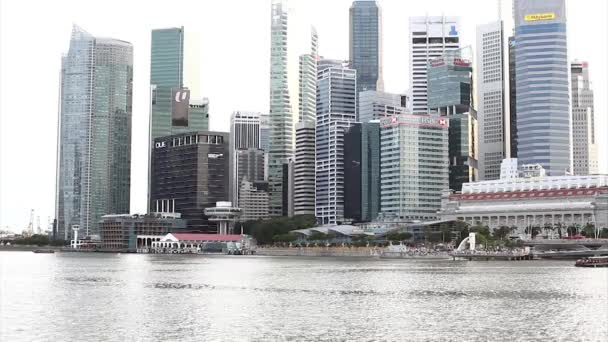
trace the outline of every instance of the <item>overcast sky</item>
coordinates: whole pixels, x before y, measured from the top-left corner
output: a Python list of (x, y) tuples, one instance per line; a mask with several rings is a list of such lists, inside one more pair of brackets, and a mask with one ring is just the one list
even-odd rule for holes
[[(95, 36), (111, 37), (129, 41), (134, 45), (134, 83), (132, 153), (131, 212), (145, 212), (146, 204), (148, 101), (150, 42), (150, 29), (184, 25), (186, 32), (195, 31), (200, 35), (200, 83), (202, 95), (210, 99), (210, 129), (228, 131), (230, 113), (235, 110), (269, 111), (270, 0), (214, 1), (189, 0), (173, 1), (136, 1), (114, 0), (95, 1), (63, 0), (1, 0), (0, 5), (0, 230), (7, 226), (18, 232), (27, 226), (31, 209), (35, 209), (44, 229), (48, 217), (53, 218), (54, 209), (60, 55), (67, 52), (72, 24), (77, 24)], [(380, 0), (384, 16), (384, 71), (385, 89), (390, 92), (403, 92), (409, 88), (408, 61), (408, 17), (422, 15), (453, 15), (461, 17), (461, 35), (463, 45), (475, 46), (475, 26), (498, 19), (497, 1), (487, 0), (428, 0), (422, 1)], [(602, 173), (607, 171), (608, 37), (608, 0), (567, 0), (569, 57), (589, 61), (591, 78), (594, 90)], [(315, 25), (319, 35), (320, 54), (329, 58), (348, 59), (348, 10), (352, 0), (295, 0), (290, 3), (302, 21)], [(509, 31), (512, 26), (511, 1), (503, 1), (503, 16)]]

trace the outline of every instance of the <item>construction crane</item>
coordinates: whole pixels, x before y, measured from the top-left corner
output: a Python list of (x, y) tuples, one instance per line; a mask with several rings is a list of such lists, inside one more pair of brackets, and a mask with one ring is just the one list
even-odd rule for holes
[(31, 209), (30, 216), (30, 218), (27, 232), (30, 236), (34, 234), (34, 209)]

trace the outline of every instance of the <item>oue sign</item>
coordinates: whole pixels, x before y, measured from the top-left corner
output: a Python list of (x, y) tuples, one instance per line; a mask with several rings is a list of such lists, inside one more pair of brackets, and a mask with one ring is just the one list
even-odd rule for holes
[(165, 148), (166, 146), (166, 142), (164, 141), (160, 142), (156, 142), (155, 144), (155, 148)]

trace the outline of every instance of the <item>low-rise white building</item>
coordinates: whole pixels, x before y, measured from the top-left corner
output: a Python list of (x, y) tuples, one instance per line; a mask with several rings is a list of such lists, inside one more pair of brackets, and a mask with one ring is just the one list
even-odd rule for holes
[(492, 229), (501, 226), (516, 226), (520, 232), (529, 226), (540, 226), (561, 224), (565, 227), (574, 224), (582, 226), (590, 222), (600, 228), (608, 227), (608, 175), (576, 176), (546, 176), (541, 166), (522, 166), (517, 173), (512, 170), (517, 167), (517, 161), (506, 159), (503, 163), (501, 179), (464, 184), (461, 193), (445, 192), (442, 198), (442, 207), (440, 214), (443, 220), (461, 220), (471, 224), (481, 223), (488, 226)]

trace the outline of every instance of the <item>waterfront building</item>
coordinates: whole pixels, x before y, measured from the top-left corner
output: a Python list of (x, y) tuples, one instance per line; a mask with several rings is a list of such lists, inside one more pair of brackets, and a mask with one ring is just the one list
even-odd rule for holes
[(564, 234), (566, 227), (575, 224), (582, 228), (589, 222), (601, 228), (608, 227), (608, 175), (566, 176), (548, 176), (541, 164), (519, 166), (516, 159), (508, 159), (503, 162), (500, 179), (464, 184), (460, 194), (445, 192), (442, 199), (441, 217), (445, 220), (461, 220), (473, 225), (479, 223), (489, 226), (491, 230), (502, 226), (517, 227), (519, 233), (523, 233), (526, 227), (535, 226), (542, 228), (546, 226), (555, 227), (561, 224)]
[(228, 191), (228, 174), (230, 154), (228, 140), (228, 133), (207, 131), (200, 131), (163, 137), (155, 139), (155, 146), (152, 154), (151, 191), (150, 211), (161, 211), (166, 202), (172, 203), (173, 211), (181, 213), (181, 217), (188, 221), (188, 229), (205, 232), (216, 232), (215, 223), (209, 221), (203, 212), (205, 208), (214, 206), (216, 202), (227, 200), (229, 196)]
[(58, 146), (55, 205), (58, 239), (71, 240), (73, 227), (78, 227), (82, 236), (98, 234), (98, 224), (103, 214), (111, 213), (128, 213), (130, 208), (131, 138), (132, 116), (133, 47), (130, 43), (116, 39), (95, 37), (74, 24), (72, 31), (69, 49), (61, 60), (61, 80), (59, 105)]
[(449, 119), (449, 173), (450, 179), (449, 188), (459, 192), (463, 183), (470, 182), (477, 180), (477, 172), (478, 168), (477, 161), (478, 150), (477, 113), (473, 106), (471, 52), (469, 47), (464, 49), (447, 51), (444, 55), (429, 62), (428, 71), (428, 105), (431, 112)]
[(291, 38), (294, 31), (289, 20), (289, 10), (285, 0), (272, 0), (271, 11), (271, 28), (270, 113), (268, 177), (270, 197), (270, 212), (272, 216), (280, 216), (284, 213), (283, 206), (283, 166), (289, 159), (293, 158), (294, 150), (294, 120), (299, 117), (298, 112), (299, 103), (298, 98), (298, 59), (294, 52), (294, 43)]
[(231, 234), (212, 234), (190, 233), (169, 233), (157, 241), (152, 242), (152, 251), (155, 253), (195, 253), (199, 252), (214, 253), (223, 253), (232, 252), (237, 250), (245, 252), (250, 252), (256, 248), (256, 240), (247, 235)]
[(515, 52), (515, 39), (512, 35), (508, 40), (508, 65), (509, 93), (509, 115), (510, 149), (509, 158), (517, 158), (517, 117), (516, 94), (517, 94), (516, 79)]
[(314, 26), (311, 30), (311, 51), (307, 54), (300, 55), (299, 60), (299, 122), (311, 121), (314, 122), (316, 118), (316, 83), (317, 71), (318, 49), (318, 36)]
[(296, 150), (294, 172), (294, 215), (315, 215), (315, 121), (305, 121), (296, 124)]
[(382, 21), (382, 11), (378, 2), (374, 0), (354, 0), (349, 10), (349, 52), (350, 68), (357, 70), (357, 94), (362, 91), (367, 90), (383, 90), (383, 66)]
[(227, 201), (218, 201), (214, 207), (208, 207), (204, 209), (204, 213), (208, 218), (209, 221), (217, 224), (217, 234), (221, 235), (230, 234), (234, 234), (234, 225), (239, 219), (242, 213), (241, 209), (233, 206), (231, 202)]
[(551, 176), (563, 175), (572, 171), (571, 156), (572, 140), (569, 93), (569, 75), (567, 53), (567, 41), (565, 0), (514, 0), (516, 78), (517, 96), (516, 106), (517, 116), (518, 161), (523, 164), (541, 164)]
[(394, 94), (381, 91), (367, 90), (369, 91), (362, 91), (358, 93), (358, 116), (357, 121), (364, 123), (384, 117), (392, 115), (407, 113), (407, 108), (408, 96), (401, 94)]
[(598, 148), (596, 139), (595, 124), (594, 99), (593, 91), (590, 87), (588, 64), (587, 62), (573, 61), (570, 66), (571, 70), (572, 121), (573, 141), (573, 175), (585, 175), (598, 173)]
[(362, 127), (361, 123), (353, 123), (344, 134), (344, 149), (343, 153), (344, 157), (344, 216), (345, 220), (358, 222), (362, 220), (362, 140)]
[[(241, 172), (238, 170), (237, 165), (239, 158), (243, 153), (250, 154), (254, 152), (240, 152), (252, 149), (261, 151), (262, 161), (262, 181), (265, 176), (265, 151), (260, 150), (263, 142), (262, 132), (262, 114), (257, 112), (236, 111), (232, 113), (230, 123), (230, 145), (231, 157), (229, 170), (230, 174), (230, 200), (238, 206), (238, 190), (240, 182), (240, 176)], [(260, 175), (256, 174), (255, 178), (248, 178), (254, 182), (259, 180)]]
[(372, 120), (361, 124), (361, 221), (372, 221), (376, 219), (380, 211), (380, 193), (381, 189), (380, 176), (380, 120)]
[(320, 60), (318, 68), (317, 89), (316, 153), (316, 175), (315, 214), (320, 224), (334, 224), (344, 219), (344, 162), (343, 158), (344, 140), (344, 134), (355, 120), (356, 92), (356, 71), (348, 67), (345, 62), (334, 60)]
[(180, 213), (152, 213), (141, 215), (117, 214), (119, 215), (103, 215), (99, 225), (99, 230), (103, 248), (113, 250), (134, 252), (143, 249), (151, 248), (152, 241), (159, 241), (162, 237), (171, 232), (175, 232), (184, 231), (186, 227), (186, 220), (180, 218)]
[(443, 191), (449, 187), (448, 162), (448, 125), (452, 122), (443, 117), (423, 115), (402, 114), (380, 119), (380, 151), (381, 165), (380, 169), (381, 187), (381, 209), (383, 218), (398, 220), (429, 220), (438, 218), (437, 213), (441, 207), (441, 196)]
[(460, 48), (459, 34), (460, 26), (459, 17), (433, 16), (423, 16), (421, 17), (410, 17), (409, 23), (410, 35), (410, 84), (412, 88), (411, 100), (413, 113), (428, 113), (427, 92), (427, 67), (430, 60), (440, 57), (447, 51)]
[(282, 187), (282, 216), (288, 217), (292, 217), (294, 214), (294, 206), (295, 184), (295, 162), (292, 158), (283, 164), (283, 168), (282, 172), (283, 176)]
[(507, 62), (505, 50), (503, 22), (497, 21), (477, 26), (477, 79), (476, 83), (477, 105), (479, 148), (478, 160), (479, 164), (479, 180), (486, 180), (499, 179), (501, 161), (509, 155), (510, 145), (510, 139), (508, 89), (505, 80), (505, 63)]
[[(161, 137), (183, 133), (208, 130), (209, 122), (209, 100), (200, 96), (198, 84), (199, 73), (198, 42), (193, 34), (186, 35), (183, 27), (173, 27), (175, 28), (154, 29), (151, 33), (150, 86), (149, 151), (148, 181), (151, 182), (151, 156), (155, 139)], [(148, 184), (148, 201), (150, 194), (150, 184)]]
[(246, 177), (241, 180), (239, 191), (239, 198), (240, 202), (239, 206), (242, 210), (242, 214), (240, 218), (242, 222), (269, 219), (269, 206), (268, 183), (259, 181), (253, 182), (249, 181)]

